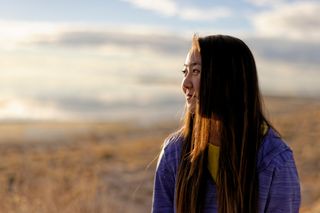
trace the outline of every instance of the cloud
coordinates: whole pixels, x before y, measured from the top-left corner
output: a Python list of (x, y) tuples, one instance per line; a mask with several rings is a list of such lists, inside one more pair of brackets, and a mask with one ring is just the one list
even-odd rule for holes
[(208, 21), (216, 20), (222, 18), (226, 18), (232, 16), (233, 12), (229, 8), (225, 7), (200, 8), (192, 7), (188, 7), (176, 4), (176, 1), (170, 0), (155, 1), (151, 0), (121, 0), (131, 4), (138, 8), (152, 11), (165, 16), (172, 17), (176, 16), (184, 20), (203, 21), (207, 20)]
[(284, 95), (282, 96), (291, 95), (289, 96), (312, 97), (319, 98), (320, 91), (320, 87), (319, 80), (320, 79), (319, 66), (315, 69), (309, 69), (301, 64), (300, 66), (293, 63), (288, 63), (281, 61), (277, 61), (267, 60), (264, 58), (256, 57), (257, 65), (259, 76), (259, 80), (262, 90), (265, 94)]
[(264, 58), (264, 60), (285, 62), (289, 64), (302, 64), (307, 67), (313, 66), (319, 68), (320, 66), (319, 56), (320, 56), (320, 42), (313, 42), (313, 43), (306, 41), (294, 41), (283, 38), (262, 38), (256, 37), (254, 38), (250, 38), (246, 39), (246, 42), (254, 51), (260, 57)]
[(177, 10), (177, 15), (181, 18), (187, 20), (205, 21), (208, 20), (216, 20), (222, 18), (226, 18), (232, 16), (232, 13), (230, 9), (223, 7), (217, 7), (213, 8), (204, 9), (194, 8), (183, 8), (178, 11)]
[(74, 29), (76, 30), (72, 30), (61, 32), (56, 36), (54, 40), (43, 37), (44, 38), (39, 37), (33, 40), (33, 44), (44, 45), (46, 44), (63, 46), (70, 47), (80, 47), (87, 46), (95, 47), (99, 46), (112, 45), (116, 46), (129, 48), (134, 49), (145, 48), (153, 50), (155, 52), (160, 52), (168, 54), (177, 54), (182, 53), (181, 51), (186, 49), (189, 45), (190, 41), (185, 40), (185, 39), (175, 35), (171, 34), (164, 35), (154, 33), (153, 35), (144, 35), (134, 34), (126, 32), (113, 32), (105, 30), (95, 31), (85, 30), (87, 31), (78, 30)]
[[(132, 25), (115, 27), (108, 25), (93, 26), (86, 24), (35, 23), (21, 22), (9, 23), (5, 25), (6, 38), (10, 39), (18, 47), (13, 51), (3, 51), (1, 45), (0, 52), (1, 56), (0, 67), (2, 68), (0, 82), (1, 98), (6, 91), (9, 95), (15, 95), (24, 98), (15, 102), (7, 103), (0, 111), (0, 118), (18, 117), (45, 118), (91, 118), (104, 119), (135, 116), (147, 116), (143, 111), (148, 111), (149, 115), (159, 116), (160, 112), (175, 113), (183, 103), (178, 94), (181, 77), (180, 66), (190, 45), (191, 33), (147, 26), (137, 27)], [(320, 63), (318, 57), (320, 53), (320, 43), (314, 40), (295, 39), (289, 39), (285, 36), (260, 36), (248, 35), (244, 37), (256, 56), (262, 83), (267, 92), (276, 94), (280, 92), (284, 94), (319, 95)], [(24, 102), (28, 98), (34, 100), (33, 104)], [(6, 44), (1, 38), (4, 34), (0, 34), (0, 44)]]
[(119, 49), (123, 48), (123, 54), (129, 49), (137, 51), (143, 49), (158, 53), (173, 55), (185, 53), (189, 47), (192, 34), (188, 34), (188, 40), (185, 34), (180, 34), (166, 28), (161, 27), (153, 28), (155, 27), (137, 26), (120, 26), (83, 24), (61, 23), (34, 22), (2, 21), (0, 20), (0, 41), (1, 49), (17, 49), (27, 47), (46, 47), (50, 46), (68, 48), (100, 48), (109, 47), (109, 49)]
[[(89, 63), (94, 64), (100, 63), (100, 66), (116, 66), (122, 69), (126, 68), (119, 64), (119, 60), (131, 59), (137, 52), (144, 55), (145, 60), (154, 63), (160, 54), (165, 58), (167, 64), (177, 64), (176, 60), (182, 59), (190, 47), (191, 33), (189, 33), (190, 38), (183, 37), (182, 35), (166, 30), (159, 32), (153, 29), (145, 27), (144, 30), (135, 32), (125, 27), (111, 30), (106, 26), (97, 27), (81, 26), (72, 26), (63, 25), (54, 27), (55, 31), (39, 30), (32, 34), (32, 30), (28, 30), (29, 34), (25, 37), (17, 41), (22, 48), (25, 45), (36, 46), (45, 48), (48, 47), (69, 48), (70, 52), (78, 48), (91, 48), (105, 56), (112, 56), (113, 60), (106, 62), (95, 60)], [(320, 54), (320, 43), (313, 40), (305, 40), (304, 37), (294, 40), (287, 37), (289, 30), (286, 35), (281, 36), (277, 35), (271, 36), (267, 34), (260, 35), (242, 36), (248, 38), (245, 40), (254, 46), (258, 54), (270, 60), (280, 60), (290, 63), (297, 63), (314, 64), (319, 65), (318, 58)], [(145, 70), (141, 64), (141, 58), (138, 58), (139, 63), (131, 61), (131, 67), (136, 69)], [(169, 67), (158, 63), (159, 70), (168, 68)], [(93, 58), (89, 58), (84, 55), (82, 60), (87, 61)], [(116, 60), (114, 58), (115, 53), (122, 56)], [(76, 69), (80, 69), (85, 66), (82, 62)], [(71, 62), (70, 60), (63, 66), (69, 66)], [(21, 23), (27, 29), (28, 23)], [(91, 67), (85, 67), (85, 69), (93, 69), (92, 64)], [(74, 62), (73, 67), (79, 62)], [(146, 82), (145, 78), (140, 81)], [(31, 22), (30, 26), (35, 26)], [(6, 29), (10, 32), (10, 27)], [(50, 61), (47, 57), (45, 61)], [(24, 58), (18, 60), (24, 61)], [(38, 60), (34, 59), (35, 63)], [(13, 60), (12, 64), (16, 63)]]
[(291, 2), (296, 0), (246, 0), (246, 2), (248, 2), (254, 5), (259, 6), (275, 6), (286, 3)]
[[(112, 67), (115, 73), (121, 70), (127, 69), (128, 65), (120, 62), (126, 60), (132, 60), (130, 63), (130, 70), (140, 70), (140, 73), (147, 73), (151, 69), (154, 73), (163, 70), (167, 70), (174, 66), (175, 71), (179, 69), (179, 60), (183, 61), (184, 57), (190, 46), (191, 34), (190, 32), (187, 39), (184, 32), (176, 33), (167, 29), (162, 29), (159, 31), (151, 27), (124, 26), (116, 28), (104, 25), (96, 26), (60, 23), (8, 22), (0, 22), (0, 29), (6, 29), (7, 38), (11, 35), (19, 35), (19, 31), (23, 36), (19, 37), (15, 42), (21, 48), (30, 45), (30, 47), (41, 47), (45, 50), (48, 47), (55, 47), (60, 48), (66, 54), (82, 53), (75, 58), (71, 57), (66, 61), (59, 59), (59, 55), (48, 52), (44, 55), (34, 55), (30, 54), (26, 55), (14, 56), (10, 59), (7, 53), (3, 57), (7, 59), (0, 65), (5, 69), (12, 70), (16, 63), (14, 59), (18, 59), (20, 64), (33, 62), (32, 69), (42, 69), (42, 67), (57, 69), (70, 66), (79, 71), (105, 69), (105, 67)], [(301, 15), (301, 23), (314, 23), (319, 29), (314, 29), (310, 26), (314, 31), (307, 31), (308, 26), (301, 25), (307, 29), (300, 29), (300, 25), (296, 22), (292, 23), (288, 20), (285, 28), (289, 29), (289, 24), (298, 25), (293, 28), (300, 32), (304, 31), (304, 35), (299, 39), (290, 39), (290, 30), (285, 31), (282, 36), (277, 34), (271, 36), (267, 33), (263, 34), (261, 31), (267, 31), (278, 24), (277, 22), (262, 26), (257, 25), (258, 35), (242, 36), (247, 38), (246, 40), (260, 56), (272, 61), (283, 61), (289, 63), (299, 63), (309, 66), (319, 67), (320, 44), (318, 40), (320, 37), (314, 40), (305, 38), (314, 32), (320, 31), (320, 25), (315, 17), (311, 19), (315, 22), (308, 21)], [(84, 53), (94, 50), (96, 55), (111, 58), (113, 60), (106, 60), (86, 54)], [(300, 6), (286, 6), (286, 10), (295, 11), (299, 8), (310, 8), (300, 4)], [(279, 8), (279, 11), (274, 10), (268, 14), (275, 14), (287, 16), (279, 12), (284, 10)], [(143, 77), (138, 80), (140, 82), (151, 82), (150, 78)], [(133, 60), (137, 53), (143, 56)], [(2, 34), (0, 32), (0, 43), (6, 43), (1, 38)], [(24, 65), (17, 71), (21, 72), (26, 65)], [(60, 67), (55, 66), (54, 62), (59, 62)], [(267, 14), (263, 15), (267, 20)], [(39, 58), (44, 59), (39, 62)], [(159, 63), (160, 59), (164, 63)], [(80, 57), (81, 61), (76, 59)]]
[(136, 78), (136, 82), (143, 85), (154, 85), (170, 87), (169, 86), (175, 87), (181, 83), (180, 80), (182, 79), (179, 79), (179, 80), (173, 77), (166, 77), (162, 75), (158, 74), (157, 75), (153, 74), (154, 75), (148, 74), (150, 75), (143, 74), (145, 75), (137, 75)]
[(0, 119), (3, 120), (36, 120), (59, 119), (66, 119), (70, 118), (70, 115), (55, 107), (52, 103), (48, 102), (42, 102), (35, 99), (16, 97), (10, 96), (12, 97), (2, 97), (0, 103)]
[(175, 15), (177, 8), (177, 6), (175, 2), (171, 0), (163, 0), (159, 1), (147, 0), (122, 0), (132, 4), (137, 7), (140, 8), (153, 11), (156, 12), (169, 16), (171, 16)]
[[(126, 67), (119, 65), (119, 60), (130, 59), (135, 56), (136, 51), (144, 55), (145, 61), (154, 63), (159, 57), (159, 52), (165, 59), (167, 64), (177, 64), (176, 61), (184, 57), (190, 46), (191, 40), (191, 33), (180, 32), (178, 33), (165, 28), (157, 29), (146, 26), (124, 26), (116, 28), (112, 26), (101, 25), (95, 26), (83, 24), (19, 22), (8, 22), (0, 21), (0, 29), (6, 29), (0, 32), (0, 43), (4, 44), (6, 40), (2, 40), (5, 32), (7, 38), (15, 38), (16, 45), (23, 48), (27, 46), (36, 47), (61, 47), (66, 55), (67, 49), (71, 55), (75, 51), (79, 52), (78, 48), (83, 48), (81, 61), (86, 61), (91, 65), (86, 67), (83, 63), (76, 70), (89, 69), (99, 69), (104, 66), (118, 64), (121, 70)], [(284, 28), (293, 30), (286, 30), (282, 36), (276, 34), (270, 37), (268, 33), (262, 34), (263, 30), (272, 32), (270, 28), (275, 27), (279, 22), (271, 23), (267, 23), (270, 25), (257, 25), (258, 35), (250, 34), (241, 37), (247, 37), (246, 41), (254, 46), (259, 55), (270, 60), (281, 60), (290, 63), (297, 63), (314, 64), (319, 65), (318, 58), (320, 51), (320, 44), (317, 40), (307, 39), (310, 34), (320, 31), (320, 19), (314, 18), (315, 14), (311, 18), (307, 19), (302, 15), (297, 17), (301, 18), (300, 24), (296, 21), (287, 20)], [(29, 60), (23, 60), (31, 57), (22, 54), (19, 60), (26, 63), (34, 62), (36, 67), (50, 65), (57, 61), (61, 64), (58, 58), (51, 59), (52, 55), (48, 55), (43, 60), (48, 64), (39, 63), (38, 55)], [(304, 4), (297, 4), (294, 6), (289, 6), (268, 12), (268, 14), (275, 14), (287, 16), (280, 11), (287, 10), (292, 12), (288, 13), (294, 15), (293, 11), (298, 12), (298, 7), (303, 11), (310, 7)], [(96, 51), (101, 51), (114, 59), (107, 61), (89, 57), (83, 53), (90, 47)], [(299, 39), (290, 39), (290, 33), (295, 30), (305, 34)], [(139, 58), (139, 65), (133, 61), (129, 64), (132, 68), (143, 69), (141, 62), (141, 58)], [(62, 66), (70, 66), (75, 67), (78, 62), (70, 59)], [(0, 65), (4, 66), (10, 62), (10, 68), (17, 62), (13, 60)], [(272, 15), (267, 16), (265, 11), (263, 16), (267, 21), (267, 17), (272, 18)], [(115, 60), (114, 53), (123, 56)], [(168, 68), (159, 63), (160, 70)], [(97, 68), (92, 64), (98, 64)], [(57, 57), (58, 55), (50, 53)], [(320, 8), (320, 4), (316, 4)], [(310, 23), (305, 25), (302, 23)], [(189, 34), (186, 38), (185, 34)]]
[[(35, 97), (31, 98), (11, 97), (8, 99), (2, 99), (0, 102), (0, 120), (26, 120), (30, 119), (35, 120), (78, 120), (87, 119), (100, 120), (117, 119), (122, 118), (126, 119), (134, 117), (141, 117), (140, 120), (146, 120), (151, 116), (161, 118), (160, 114), (166, 113), (165, 118), (169, 118), (168, 114), (173, 115), (183, 104), (183, 99), (182, 95), (174, 93), (169, 93), (171, 94), (159, 95), (150, 94), (148, 98), (142, 98), (146, 100), (140, 100), (139, 97), (132, 97), (125, 100), (120, 100), (111, 102), (96, 96), (77, 96)], [(171, 108), (171, 112), (167, 109)]]
[(319, 13), (320, 9), (320, 2), (312, 1), (305, 2), (300, 2), (289, 4), (284, 4), (271, 10), (257, 14), (252, 17), (253, 24), (256, 30), (257, 36), (268, 37), (289, 38), (289, 39), (309, 41), (312, 42), (316, 41), (320, 41), (320, 17)]

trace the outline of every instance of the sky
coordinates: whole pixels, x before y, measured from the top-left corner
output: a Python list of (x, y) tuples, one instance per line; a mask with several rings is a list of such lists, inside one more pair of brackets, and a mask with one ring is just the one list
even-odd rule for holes
[(319, 98), (320, 86), (320, 0), (226, 0), (222, 1), (160, 0), (138, 0), (82, 1), (58, 0), (52, 1), (18, 0), (0, 1), (0, 120), (134, 120), (138, 118), (143, 121), (182, 117), (184, 109), (184, 98), (180, 88), (182, 77), (181, 69), (191, 42), (191, 38), (194, 33), (204, 36), (212, 34), (226, 34), (238, 37), (246, 42), (254, 54), (258, 70), (260, 86), (264, 95), (314, 97)]

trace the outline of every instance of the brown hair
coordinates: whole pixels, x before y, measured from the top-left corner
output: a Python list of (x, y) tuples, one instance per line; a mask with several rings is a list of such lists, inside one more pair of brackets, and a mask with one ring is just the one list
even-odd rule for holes
[(219, 166), (217, 177), (217, 187), (218, 209), (219, 213), (250, 212), (258, 212), (258, 179), (256, 165), (257, 154), (263, 137), (261, 127), (263, 123), (272, 126), (263, 114), (262, 100), (259, 88), (257, 72), (253, 55), (245, 43), (239, 39), (224, 35), (215, 35), (202, 38), (194, 36), (191, 50), (200, 52), (202, 64), (200, 82), (199, 100), (194, 114), (186, 111), (182, 132), (184, 139), (177, 177), (176, 188), (176, 207), (178, 213), (198, 213), (203, 210), (206, 188), (207, 163), (207, 145), (210, 138), (215, 134), (219, 134), (220, 144)]

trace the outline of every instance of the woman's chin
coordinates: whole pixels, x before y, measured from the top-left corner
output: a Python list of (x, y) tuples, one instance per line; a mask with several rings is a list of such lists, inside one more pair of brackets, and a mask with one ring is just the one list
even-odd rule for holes
[(193, 115), (195, 111), (195, 106), (190, 104), (187, 104), (187, 106), (188, 112), (192, 113)]

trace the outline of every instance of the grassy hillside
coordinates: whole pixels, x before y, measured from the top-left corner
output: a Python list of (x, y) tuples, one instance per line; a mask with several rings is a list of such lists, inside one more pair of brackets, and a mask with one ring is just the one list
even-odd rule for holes
[[(177, 122), (169, 121), (167, 123), (155, 124), (147, 126), (138, 126), (132, 123), (78, 123), (74, 122), (64, 123), (53, 122), (23, 123), (4, 123), (0, 125), (0, 201), (0, 212), (57, 212), (62, 213), (81, 212), (85, 213), (94, 212), (122, 212), (150, 212), (154, 170), (156, 165), (156, 161), (163, 139), (178, 127)], [(303, 199), (302, 212), (320, 212), (320, 184), (317, 184), (320, 176), (320, 146), (319, 142), (320, 134), (320, 102), (315, 100), (286, 98), (274, 98), (268, 97), (266, 101), (266, 107), (270, 118), (294, 152), (296, 162), (301, 180)]]

